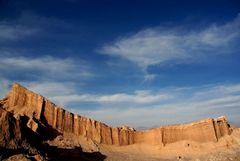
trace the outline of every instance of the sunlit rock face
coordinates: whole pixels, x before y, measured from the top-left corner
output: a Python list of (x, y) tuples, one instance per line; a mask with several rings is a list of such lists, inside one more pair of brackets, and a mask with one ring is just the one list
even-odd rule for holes
[[(110, 127), (105, 124), (92, 119), (80, 116), (67, 111), (59, 107), (46, 98), (31, 91), (15, 83), (7, 96), (1, 102), (0, 114), (2, 123), (0, 125), (4, 129), (6, 129), (5, 124), (3, 124), (9, 120), (2, 120), (8, 115), (8, 111), (14, 114), (13, 119), (23, 116), (28, 118), (27, 126), (33, 131), (37, 133), (51, 129), (52, 129), (60, 133), (72, 133), (78, 136), (83, 136), (94, 141), (96, 143), (112, 145), (127, 145), (139, 143), (148, 144), (155, 144), (164, 145), (184, 140), (189, 140), (199, 142), (217, 142), (222, 136), (231, 134), (231, 129), (229, 126), (225, 117), (220, 117), (216, 119), (211, 119), (211, 118), (194, 122), (189, 124), (184, 124), (165, 126), (144, 131), (136, 131), (135, 129), (127, 127)], [(14, 125), (17, 138), (22, 136), (18, 136), (17, 122), (15, 119)], [(4, 135), (8, 135), (6, 130)]]

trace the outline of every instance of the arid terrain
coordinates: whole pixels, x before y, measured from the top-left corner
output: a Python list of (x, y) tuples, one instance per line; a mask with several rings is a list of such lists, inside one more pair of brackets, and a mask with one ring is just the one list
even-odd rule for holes
[(209, 118), (186, 124), (163, 126), (143, 131), (138, 131), (133, 128), (127, 127), (111, 127), (98, 121), (71, 113), (56, 105), (46, 98), (31, 91), (15, 83), (7, 96), (0, 101), (0, 160), (12, 161), (49, 160), (61, 160), (104, 161), (161, 161), (175, 160), (198, 161), (240, 161), (240, 129), (229, 125), (226, 117), (222, 116), (218, 118)]

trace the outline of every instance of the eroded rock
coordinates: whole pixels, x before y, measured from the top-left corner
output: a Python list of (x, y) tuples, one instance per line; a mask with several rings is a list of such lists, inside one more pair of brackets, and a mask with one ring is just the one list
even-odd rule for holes
[(2, 100), (2, 107), (7, 111), (12, 111), (15, 116), (26, 116), (29, 118), (27, 126), (35, 132), (44, 131), (44, 133), (51, 131), (49, 135), (55, 131), (57, 137), (58, 133), (71, 133), (80, 136), (86, 137), (97, 143), (113, 145), (128, 145), (138, 143), (153, 144), (164, 145), (184, 140), (189, 140), (199, 142), (217, 142), (219, 138), (220, 138), (231, 133), (231, 129), (229, 126), (225, 117), (221, 117), (216, 119), (206, 119), (187, 124), (164, 126), (157, 128), (144, 131), (136, 131), (135, 129), (127, 127), (118, 127), (114, 128), (95, 120), (77, 115), (67, 111), (59, 107), (46, 98), (35, 93), (15, 83), (6, 98)]

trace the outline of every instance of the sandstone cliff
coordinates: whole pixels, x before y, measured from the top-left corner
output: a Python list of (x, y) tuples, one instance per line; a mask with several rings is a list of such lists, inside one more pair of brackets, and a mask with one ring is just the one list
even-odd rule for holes
[(163, 145), (183, 140), (190, 140), (198, 142), (217, 142), (219, 138), (225, 135), (229, 135), (231, 131), (225, 117), (221, 117), (216, 119), (211, 119), (211, 118), (194, 122), (189, 124), (165, 126), (145, 131), (137, 131), (132, 128), (124, 127), (120, 127), (112, 128), (101, 122), (74, 114), (59, 107), (44, 97), (30, 91), (18, 84), (13, 84), (11, 91), (9, 93), (0, 103), (4, 110), (12, 112), (17, 119), (20, 116), (24, 116), (28, 117), (28, 121), (27, 126), (35, 132), (40, 132), (45, 129), (51, 128), (60, 133), (72, 133), (76, 135), (80, 135), (93, 140), (95, 142), (100, 144), (119, 145), (126, 145), (138, 143), (149, 144), (156, 144)]

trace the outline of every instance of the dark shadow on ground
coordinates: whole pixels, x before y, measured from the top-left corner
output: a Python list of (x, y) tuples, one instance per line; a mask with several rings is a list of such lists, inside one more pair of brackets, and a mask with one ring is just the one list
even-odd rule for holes
[[(104, 161), (105, 158), (107, 157), (99, 152), (83, 152), (81, 148), (80, 147), (70, 148), (59, 148), (54, 146), (44, 145), (44, 147), (39, 151), (40, 155), (50, 161)], [(1, 161), (11, 156), (19, 154), (23, 154), (27, 156), (31, 156), (33, 156), (37, 154), (29, 154), (29, 152), (27, 150), (23, 149), (12, 149), (0, 148), (0, 161)], [(32, 157), (31, 161), (32, 160), (36, 160)]]
[(54, 161), (105, 161), (103, 160), (107, 157), (99, 152), (83, 152), (81, 147), (67, 148), (61, 148), (54, 146), (45, 145), (45, 149), (44, 150), (49, 158), (49, 160)]

